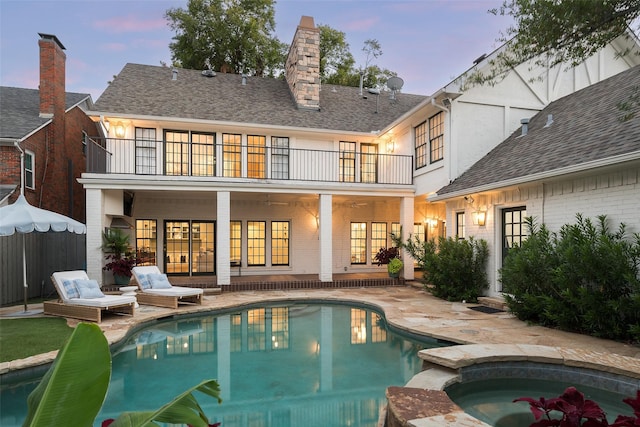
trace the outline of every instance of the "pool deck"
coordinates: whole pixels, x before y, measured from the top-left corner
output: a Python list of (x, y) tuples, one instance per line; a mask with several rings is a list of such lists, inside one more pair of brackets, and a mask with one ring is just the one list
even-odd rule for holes
[[(334, 301), (343, 301), (369, 304), (382, 310), (389, 324), (403, 330), (461, 344), (476, 344), (463, 351), (451, 347), (452, 354), (429, 356), (420, 355), (425, 361), (432, 362), (434, 358), (450, 359), (459, 364), (461, 360), (471, 360), (498, 356), (490, 345), (499, 344), (508, 351), (510, 357), (537, 357), (526, 353), (535, 350), (556, 357), (568, 357), (573, 360), (585, 360), (591, 364), (596, 359), (600, 365), (613, 367), (640, 375), (640, 347), (603, 339), (531, 325), (521, 321), (505, 311), (490, 314), (470, 309), (478, 304), (445, 301), (434, 297), (427, 292), (416, 282), (405, 286), (356, 288), (304, 289), (210, 293), (205, 292), (202, 305), (183, 305), (176, 309), (171, 309), (141, 305), (136, 311), (134, 316), (107, 315), (100, 325), (110, 343), (115, 343), (122, 339), (133, 326), (149, 321), (175, 315), (238, 307), (258, 303), (295, 300)], [(20, 360), (0, 363), (0, 374), (52, 362), (58, 351), (54, 351)], [(436, 425), (485, 425), (462, 419), (450, 423), (442, 421), (443, 414), (436, 414), (432, 425), (425, 416), (405, 425), (425, 426)], [(0, 308), (0, 318), (25, 317), (23, 306)], [(26, 312), (41, 316), (42, 304), (28, 306)], [(395, 388), (399, 394), (406, 394), (412, 388)], [(79, 321), (69, 319), (69, 324), (73, 326)], [(408, 395), (406, 401), (411, 401), (416, 397)]]

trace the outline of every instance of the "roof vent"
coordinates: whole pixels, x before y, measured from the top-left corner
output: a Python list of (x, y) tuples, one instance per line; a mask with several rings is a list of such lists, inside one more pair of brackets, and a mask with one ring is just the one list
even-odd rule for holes
[(487, 53), (483, 54), (479, 57), (474, 60), (473, 63), (475, 65), (476, 65), (482, 61), (487, 57)]
[(553, 116), (552, 114), (548, 114), (547, 119), (547, 121), (544, 127), (546, 128), (547, 127), (551, 126), (553, 123)]
[(247, 84), (247, 79), (248, 75), (244, 73), (242, 73), (242, 84), (243, 86)]
[(528, 130), (529, 118), (524, 118), (520, 121), (522, 125), (522, 136), (525, 136), (528, 132)]
[(206, 69), (201, 72), (202, 75), (206, 77), (212, 77), (216, 76), (216, 72), (210, 69)]
[(172, 71), (172, 80), (177, 80), (178, 70), (174, 68)]

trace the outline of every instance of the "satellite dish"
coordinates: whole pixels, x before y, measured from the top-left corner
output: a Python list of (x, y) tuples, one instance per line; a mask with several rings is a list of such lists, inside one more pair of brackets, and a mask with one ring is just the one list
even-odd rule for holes
[(399, 77), (391, 77), (387, 80), (386, 84), (389, 89), (393, 91), (399, 90), (403, 87), (404, 81)]

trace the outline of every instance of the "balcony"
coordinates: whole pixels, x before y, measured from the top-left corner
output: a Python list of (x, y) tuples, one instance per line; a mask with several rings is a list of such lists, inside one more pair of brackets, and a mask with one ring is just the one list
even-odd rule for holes
[(170, 142), (159, 140), (143, 140), (108, 138), (86, 138), (87, 172), (103, 174), (128, 174), (150, 176), (183, 176), (221, 178), (226, 180), (241, 179), (339, 182), (392, 185), (413, 185), (413, 156), (350, 151), (331, 151), (291, 148), (282, 145), (274, 147), (266, 146), (231, 144), (201, 144), (190, 142)]

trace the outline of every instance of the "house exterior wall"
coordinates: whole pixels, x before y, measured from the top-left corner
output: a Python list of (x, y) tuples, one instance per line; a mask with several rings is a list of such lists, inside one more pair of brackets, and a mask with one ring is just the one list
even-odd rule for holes
[[(474, 195), (474, 205), (487, 211), (486, 227), (473, 226), (471, 216), (472, 208), (463, 200), (447, 202), (447, 222), (455, 225), (455, 213), (465, 211), (467, 236), (487, 240), (490, 257), (487, 270), (490, 284), (488, 295), (498, 295), (502, 289), (499, 279), (499, 270), (502, 265), (502, 256), (500, 244), (502, 240), (501, 214), (503, 209), (522, 206), (526, 207), (526, 216), (532, 216), (538, 225), (545, 224), (550, 231), (558, 232), (563, 225), (575, 223), (577, 214), (590, 219), (596, 224), (598, 215), (606, 215), (611, 231), (617, 230), (620, 223), (626, 224), (627, 237), (640, 232), (640, 164), (595, 171), (581, 176), (570, 176), (563, 179), (529, 184), (485, 194)], [(448, 235), (452, 237), (455, 233), (455, 226), (448, 229)]]

